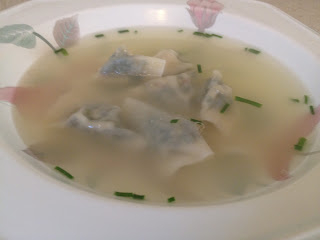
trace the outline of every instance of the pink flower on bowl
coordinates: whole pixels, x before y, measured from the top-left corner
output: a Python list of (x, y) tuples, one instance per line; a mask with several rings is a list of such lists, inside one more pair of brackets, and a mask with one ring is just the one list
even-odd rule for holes
[(191, 17), (194, 24), (198, 27), (198, 31), (202, 32), (207, 28), (212, 27), (215, 22), (218, 15), (224, 7), (224, 5), (214, 0), (190, 0), (186, 3), (189, 5), (190, 9), (187, 9)]

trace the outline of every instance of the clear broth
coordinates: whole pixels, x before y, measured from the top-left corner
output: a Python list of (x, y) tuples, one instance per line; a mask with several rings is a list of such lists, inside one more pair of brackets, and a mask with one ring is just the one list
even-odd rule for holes
[[(20, 83), (21, 86), (39, 86), (58, 82), (62, 85), (67, 84), (72, 86), (72, 90), (63, 96), (49, 109), (45, 118), (30, 120), (30, 115), (19, 113), (14, 114), (16, 125), (21, 137), (27, 146), (36, 146), (36, 151), (43, 153), (41, 160), (53, 167), (57, 165), (71, 173), (75, 181), (103, 194), (112, 195), (114, 191), (133, 192), (146, 195), (146, 201), (159, 202), (166, 202), (168, 197), (175, 196), (177, 202), (214, 202), (224, 200), (254, 192), (273, 182), (262, 169), (261, 163), (265, 143), (277, 137), (282, 128), (306, 111), (303, 107), (292, 102), (289, 98), (297, 98), (306, 94), (306, 90), (293, 73), (282, 64), (266, 53), (255, 55), (244, 50), (249, 45), (227, 38), (212, 38), (208, 39), (193, 35), (188, 29), (180, 32), (173, 28), (138, 28), (137, 34), (132, 30), (128, 33), (119, 34), (116, 30), (105, 32), (105, 37), (97, 38), (92, 35), (85, 37), (75, 46), (69, 49), (69, 57), (59, 56), (49, 53), (39, 59), (24, 76)], [(233, 102), (240, 114), (230, 135), (224, 136), (210, 124), (206, 123), (201, 133), (216, 155), (200, 163), (184, 167), (171, 177), (159, 175), (152, 166), (152, 155), (138, 153), (134, 155), (126, 153), (120, 146), (116, 148), (106, 143), (104, 137), (88, 134), (74, 129), (62, 128), (57, 126), (74, 108), (83, 104), (103, 101), (120, 106), (133, 87), (124, 82), (109, 86), (97, 72), (119, 46), (124, 46), (133, 54), (153, 56), (162, 49), (172, 49), (178, 52), (182, 60), (196, 65), (201, 63), (202, 71), (192, 80), (195, 89), (199, 91), (215, 69), (222, 73), (224, 82), (232, 87), (234, 95), (240, 96), (263, 103), (263, 108), (258, 108), (238, 102)], [(195, 108), (185, 115), (197, 118), (199, 109)], [(238, 164), (239, 153), (246, 155), (251, 159), (244, 159), (244, 164)], [(234, 110), (230, 108), (229, 114)]]

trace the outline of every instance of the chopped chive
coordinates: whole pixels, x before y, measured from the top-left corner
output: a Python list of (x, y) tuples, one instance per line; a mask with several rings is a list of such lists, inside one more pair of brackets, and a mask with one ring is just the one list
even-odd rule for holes
[(144, 200), (145, 196), (144, 195), (140, 195), (133, 193), (132, 196), (133, 199)]
[(136, 34), (139, 32), (136, 30), (133, 32)]
[(246, 103), (259, 108), (262, 107), (262, 104), (254, 101), (250, 100), (237, 96), (236, 95), (235, 100), (241, 102)]
[(315, 111), (313, 106), (311, 105), (309, 106), (311, 114), (314, 115), (315, 115)]
[(261, 51), (251, 48), (245, 48), (245, 51), (247, 51), (254, 54), (260, 54), (261, 52)]
[(57, 54), (61, 52), (64, 56), (68, 56), (69, 55), (66, 49), (62, 48), (61, 48), (57, 50), (55, 50), (56, 55)]
[(104, 34), (96, 34), (95, 37), (98, 38), (104, 37)]
[(228, 103), (226, 103), (220, 111), (220, 113), (223, 113), (229, 108), (230, 104)]
[(308, 95), (304, 95), (304, 103), (307, 104), (309, 103), (309, 96)]
[(302, 137), (300, 138), (299, 138), (298, 142), (295, 146), (294, 144), (294, 149), (299, 151), (303, 151), (302, 150), (307, 140), (306, 138)]
[(168, 203), (171, 203), (175, 201), (175, 197), (171, 197), (167, 199)]
[(202, 66), (199, 64), (197, 64), (197, 67), (198, 73), (202, 73)]
[(114, 192), (115, 197), (116, 196), (125, 197), (132, 197), (133, 195), (133, 193), (127, 192)]
[(169, 122), (172, 123), (176, 123), (180, 120), (178, 119), (173, 119)]
[(203, 124), (203, 122), (199, 120), (191, 118), (190, 121), (194, 122), (198, 124)]
[(179, 30), (176, 31), (180, 33), (184, 31), (183, 29), (179, 29)]
[(223, 38), (223, 36), (215, 34), (204, 33), (200, 32), (194, 32), (193, 35), (199, 36), (203, 37), (208, 38), (214, 37)]
[(143, 195), (139, 195), (134, 193), (128, 192), (116, 192), (118, 191), (114, 192), (114, 195), (117, 196), (122, 197), (126, 197), (136, 199), (142, 200), (146, 197)]
[(291, 98), (289, 99), (293, 102), (299, 103), (300, 101), (300, 100), (295, 98)]
[(123, 30), (118, 30), (118, 33), (126, 33), (130, 31), (127, 29)]
[(298, 142), (298, 145), (303, 146), (307, 140), (306, 138), (302, 137), (301, 137)]
[(58, 166), (56, 166), (55, 169), (56, 170), (67, 177), (67, 178), (72, 179), (74, 178), (71, 174), (66, 171)]

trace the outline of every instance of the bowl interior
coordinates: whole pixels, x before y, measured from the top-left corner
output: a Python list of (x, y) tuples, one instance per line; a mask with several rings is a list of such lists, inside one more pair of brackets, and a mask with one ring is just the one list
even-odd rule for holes
[[(272, 55), (295, 73), (312, 95), (317, 106), (320, 101), (320, 56), (317, 52), (320, 45), (320, 38), (298, 23), (286, 16), (267, 6), (257, 8), (254, 14), (248, 13), (248, 9), (228, 1), (223, 1), (225, 5), (223, 13), (219, 15), (215, 25), (207, 30), (209, 31), (242, 41), (265, 51)], [(73, 1), (69, 1), (60, 12), (62, 2), (50, 3), (40, 3), (32, 5), (25, 14), (23, 20), (18, 14), (23, 8), (6, 12), (0, 18), (5, 18), (1, 25), (18, 24), (30, 24), (37, 31), (47, 38), (50, 42), (54, 42), (52, 30), (56, 20), (77, 14), (82, 36), (110, 29), (117, 29), (138, 26), (165, 26), (196, 29), (192, 22), (184, 4), (180, 2), (159, 4), (145, 3), (129, 4), (124, 1), (118, 4), (111, 4), (95, 1), (89, 10), (86, 1), (79, 1), (77, 5), (72, 4)], [(0, 71), (1, 87), (15, 86), (31, 65), (45, 53), (51, 50), (43, 43), (39, 41), (34, 49), (26, 49), (7, 44), (0, 44), (1, 55), (0, 60)], [(35, 173), (41, 172), (54, 178), (79, 188), (84, 188), (67, 180), (52, 171), (45, 165), (23, 152), (26, 147), (16, 131), (12, 116), (12, 106), (3, 102), (0, 106), (0, 136), (3, 144), (11, 148), (10, 157), (17, 158), (22, 162), (27, 162)], [(288, 181), (274, 184), (267, 188), (253, 194), (234, 198), (232, 201), (259, 195), (287, 185), (295, 181), (316, 165), (318, 156), (312, 154), (297, 168), (292, 178)], [(313, 146), (320, 146), (318, 137)], [(278, 26), (273, 25), (273, 21), (278, 21)], [(37, 11), (37, 15), (32, 14)]]

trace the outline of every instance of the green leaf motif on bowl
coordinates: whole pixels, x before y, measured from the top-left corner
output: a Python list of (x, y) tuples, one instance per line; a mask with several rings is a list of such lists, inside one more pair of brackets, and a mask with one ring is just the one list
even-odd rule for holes
[(0, 28), (0, 43), (11, 43), (17, 46), (18, 46), (30, 49), (34, 48), (36, 45), (36, 38), (34, 34), (33, 35), (34, 30), (31, 26), (24, 24), (13, 24), (15, 25), (10, 25)]

